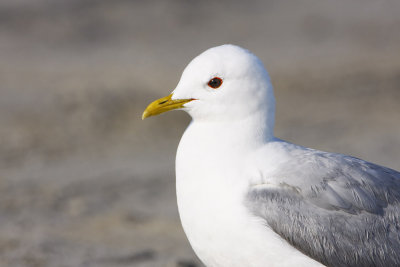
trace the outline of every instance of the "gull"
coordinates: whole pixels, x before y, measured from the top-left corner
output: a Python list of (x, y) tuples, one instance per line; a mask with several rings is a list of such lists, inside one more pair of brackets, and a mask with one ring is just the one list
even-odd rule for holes
[(178, 146), (176, 158), (176, 184), (178, 208), (182, 226), (193, 249), (202, 262), (209, 267), (322, 266), (400, 266), (400, 172), (350, 156), (320, 151), (293, 144), (275, 137), (273, 132), (274, 126), (275, 100), (269, 76), (262, 63), (256, 56), (247, 50), (234, 45), (222, 45), (207, 50), (192, 60), (185, 69), (175, 90), (169, 95), (150, 104), (143, 113), (142, 119), (174, 109), (184, 110), (192, 117), (192, 121), (184, 133)]

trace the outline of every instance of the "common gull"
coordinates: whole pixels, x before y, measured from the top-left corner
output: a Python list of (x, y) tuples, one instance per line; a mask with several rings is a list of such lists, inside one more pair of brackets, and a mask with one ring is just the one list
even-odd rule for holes
[(192, 121), (182, 137), (177, 151), (176, 162), (176, 184), (179, 213), (184, 230), (194, 251), (207, 267), (320, 266), (400, 266), (400, 172), (346, 155), (324, 152), (296, 145), (276, 138), (273, 133), (275, 106), (273, 90), (268, 74), (260, 60), (249, 51), (234, 45), (222, 45), (208, 50), (193, 59), (184, 71), (176, 89), (169, 95), (150, 104), (143, 113), (143, 119), (173, 109), (182, 109), (191, 115)]

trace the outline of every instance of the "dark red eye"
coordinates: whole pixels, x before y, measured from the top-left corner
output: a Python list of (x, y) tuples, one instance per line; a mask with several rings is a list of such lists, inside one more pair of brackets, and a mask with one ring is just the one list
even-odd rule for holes
[(215, 89), (219, 88), (222, 84), (222, 82), (223, 82), (221, 78), (217, 77), (212, 78), (208, 83), (208, 86)]

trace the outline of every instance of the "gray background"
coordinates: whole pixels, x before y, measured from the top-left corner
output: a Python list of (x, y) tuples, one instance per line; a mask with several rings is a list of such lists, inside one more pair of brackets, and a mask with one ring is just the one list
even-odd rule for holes
[(396, 0), (319, 1), (315, 0), (277, 1), (218, 1), (170, 0), (166, 1), (90, 0), (1, 0), (0, 5), (0, 266), (200, 266), (187, 241), (181, 228), (175, 202), (174, 175), (174, 158), (179, 139), (190, 119), (184, 112), (173, 112), (141, 122), (141, 113), (150, 101), (166, 95), (174, 89), (185, 66), (193, 57), (210, 47), (226, 43), (233, 43), (249, 49), (261, 58), (271, 75), (277, 100), (276, 136), (305, 146), (348, 154), (400, 170), (400, 2)]

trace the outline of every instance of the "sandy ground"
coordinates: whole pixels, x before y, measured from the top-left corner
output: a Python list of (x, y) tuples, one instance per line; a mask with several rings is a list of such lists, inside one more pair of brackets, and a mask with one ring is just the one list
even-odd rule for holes
[(179, 139), (190, 119), (185, 113), (175, 112), (141, 121), (141, 113), (149, 102), (167, 94), (174, 88), (183, 69), (190, 59), (208, 47), (225, 43), (235, 43), (251, 49), (263, 60), (271, 75), (277, 100), (276, 135), (289, 141), (319, 149), (348, 154), (400, 170), (400, 25), (398, 1), (354, 1), (350, 3), (305, 1), (255, 1), (245, 4), (238, 1), (76, 1), (12, 0), (0, 2), (0, 210), (0, 266), (201, 266), (184, 236), (176, 206), (174, 176), (174, 158)]

